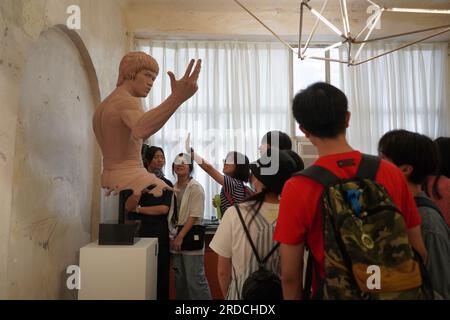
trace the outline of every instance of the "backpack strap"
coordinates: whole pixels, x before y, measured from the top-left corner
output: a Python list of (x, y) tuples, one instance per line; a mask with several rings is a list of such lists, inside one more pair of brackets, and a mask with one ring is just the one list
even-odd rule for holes
[(417, 196), (413, 198), (414, 199), (417, 207), (425, 207), (430, 208), (434, 210), (445, 220), (441, 211), (437, 205), (430, 199), (425, 197)]
[(313, 259), (311, 251), (305, 246), (306, 250), (308, 250), (308, 254), (306, 270), (305, 278), (304, 293), (304, 300), (308, 300), (312, 299), (312, 285), (313, 267), (314, 269), (313, 262), (314, 264)]
[(314, 165), (307, 168), (292, 175), (295, 176), (302, 176), (307, 177), (325, 186), (331, 185), (336, 183), (341, 179), (329, 170), (322, 167), (320, 166)]
[(264, 258), (262, 261), (263, 266), (264, 265), (273, 253), (277, 250), (280, 245), (279, 241), (278, 243), (275, 244), (269, 252)]
[[(239, 290), (239, 289), (236, 273), (234, 266), (232, 266), (232, 268), (234, 276), (235, 283), (237, 295), (239, 300), (242, 300), (241, 293)], [(228, 293), (227, 294), (228, 296)]]
[(230, 194), (224, 189), (224, 193), (230, 205), (233, 206), (234, 204), (234, 202)]
[(177, 227), (178, 225), (178, 213), (177, 198), (174, 192), (172, 195), (171, 204), (171, 208), (173, 208), (172, 212), (172, 216), (170, 218), (170, 223), (173, 227)]
[(372, 180), (375, 180), (381, 161), (380, 157), (364, 154), (362, 154), (362, 156), (360, 164), (356, 174), (357, 179), (358, 178), (364, 178)]
[[(234, 203), (234, 202), (229, 192), (227, 192), (224, 188), (224, 193), (227, 199), (231, 206), (232, 205), (233, 207)], [(245, 186), (244, 187), (244, 193), (248, 195), (246, 196), (251, 196), (252, 194), (249, 189)]]
[[(317, 165), (313, 165), (305, 169), (294, 174), (293, 176), (304, 176), (314, 180), (325, 186), (331, 185), (336, 183), (341, 179), (329, 170)], [(381, 161), (380, 157), (364, 154), (362, 156), (360, 164), (355, 177), (361, 178), (365, 178), (375, 180)]]
[(236, 209), (242, 225), (243, 227), (250, 244), (253, 252), (257, 260), (259, 266), (262, 267), (268, 259), (275, 251), (278, 247), (279, 247), (280, 243), (277, 243), (263, 259), (260, 258), (255, 245), (251, 237), (248, 229), (243, 219), (242, 214), (237, 204), (233, 204)]
[[(311, 300), (316, 299), (323, 300), (323, 284), (324, 280), (320, 276), (319, 267), (315, 260), (309, 247), (305, 241), (305, 246), (308, 255), (306, 269), (304, 289), (303, 300)], [(316, 291), (314, 297), (312, 290), (312, 282), (313, 276), (315, 277)]]

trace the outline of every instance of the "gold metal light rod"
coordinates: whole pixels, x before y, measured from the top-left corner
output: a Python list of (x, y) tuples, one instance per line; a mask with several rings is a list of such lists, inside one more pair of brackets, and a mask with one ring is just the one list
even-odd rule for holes
[[(318, 25), (319, 21), (322, 21), (317, 17), (316, 16), (316, 20), (311, 32), (308, 38), (304, 48), (302, 51), (302, 54), (304, 54), (309, 46), (311, 40), (314, 35)], [(322, 7), (320, 11), (320, 14), (322, 14), (326, 7), (328, 3), (328, 0), (325, 0)], [(301, 45), (299, 43), (299, 50), (301, 49)], [(302, 4), (303, 6), (303, 1)]]
[(387, 8), (384, 10), (392, 12), (411, 13), (419, 13), (438, 14), (450, 14), (450, 10), (438, 9), (427, 9), (409, 8)]
[(369, 3), (380, 8), (380, 6), (374, 2), (370, 0), (367, 0)]
[[(383, 13), (384, 9), (381, 9), (377, 15), (377, 17), (375, 20), (372, 24), (364, 40), (365, 41), (369, 38), (373, 31), (377, 23), (380, 19)], [(353, 59), (353, 60), (357, 60), (360, 54), (366, 43), (367, 42), (363, 42), (360, 47), (359, 47), (355, 56)]]
[(403, 45), (395, 49), (391, 50), (388, 51), (381, 54), (362, 61), (356, 63), (352, 63), (351, 65), (356, 66), (361, 64), (378, 58), (396, 51), (400, 50), (404, 48), (421, 42), (429, 39), (436, 36), (444, 33), (450, 31), (450, 28), (448, 28), (444, 30), (435, 34), (429, 36), (413, 42)]
[(256, 16), (251, 12), (243, 5), (237, 0), (233, 0), (240, 6), (248, 13), (254, 18), (264, 27), (270, 32), (281, 42), (292, 51), (292, 52), (297, 53), (294, 48), (280, 37), (271, 29), (266, 25)]
[(333, 31), (340, 36), (344, 38), (346, 38), (342, 31), (341, 31), (332, 23), (309, 5), (310, 4), (305, 3), (304, 5), (309, 9), (311, 13), (315, 15), (317, 17), (326, 25)]
[[(345, 41), (341, 41), (333, 44), (320, 50), (320, 53), (324, 53), (330, 50), (341, 46), (348, 41), (346, 41), (345, 39)], [(312, 54), (310, 55), (305, 55), (302, 57), (307, 58), (314, 56)]]
[(348, 56), (347, 65), (349, 66), (351, 65), (353, 61), (351, 57), (352, 44), (350, 41), (348, 44)]
[(345, 35), (348, 37), (350, 36), (350, 26), (349, 22), (348, 13), (347, 7), (346, 0), (340, 0), (341, 14), (343, 22)]
[(450, 24), (446, 24), (448, 25), (445, 25), (423, 29), (418, 30), (409, 32), (403, 33), (387, 36), (369, 39), (362, 41), (353, 40), (352, 42), (355, 44), (360, 44), (369, 42), (373, 42), (392, 38), (404, 36), (429, 31), (450, 27)]
[[(363, 29), (358, 33), (354, 39), (355, 39), (356, 42), (356, 38), (357, 39), (362, 35), (369, 26), (376, 24), (375, 20), (378, 19), (378, 15), (383, 11), (383, 8), (379, 7), (379, 11), (377, 15), (373, 16), (369, 23), (367, 23)], [(353, 42), (355, 43), (354, 40)]]
[[(353, 38), (351, 34), (347, 5), (346, 0), (340, 0), (341, 16), (343, 20), (344, 30), (345, 34), (331, 22), (322, 15), (329, 0), (325, 0), (319, 13), (309, 5), (309, 0), (301, 0), (300, 7), (300, 18), (298, 51), (293, 48), (290, 44), (282, 39), (270, 28), (266, 25), (238, 0), (233, 0), (256, 20), (291, 51), (297, 54), (299, 58), (304, 59), (306, 58), (311, 59), (345, 63), (351, 66), (356, 66), (410, 46), (447, 32), (450, 31), (450, 24), (398, 34), (376, 38), (369, 39), (377, 23), (384, 12), (422, 13), (435, 14), (450, 14), (450, 10), (426, 9), (404, 8), (390, 8), (382, 7), (373, 1), (367, 0), (367, 2), (377, 7), (379, 11), (363, 29)], [(323, 53), (347, 43), (348, 45), (348, 60), (344, 61), (339, 59), (335, 59), (305, 55), (305, 53), (309, 46), (318, 26), (319, 21), (323, 22), (330, 29), (344, 39), (323, 49)], [(359, 62), (355, 62), (358, 58), (362, 50), (366, 43), (371, 42), (399, 37), (428, 31), (441, 29), (446, 27), (446, 29), (413, 42), (408, 43), (397, 48)], [(316, 21), (304, 47), (302, 48), (303, 17), (304, 13), (304, 7), (308, 8), (313, 15), (316, 16)], [(354, 58), (352, 58), (352, 45), (360, 45)], [(363, 41), (358, 40), (368, 28), (369, 29)]]
[(341, 46), (347, 42), (347, 40), (345, 41), (341, 41), (331, 45), (325, 48), (324, 48), (322, 52), (326, 52), (335, 48), (337, 48)]
[(304, 58), (306, 59), (321, 60), (325, 61), (329, 61), (334, 62), (343, 63), (347, 64), (347, 61), (337, 59), (322, 57), (312, 56), (308, 56)]
[(303, 2), (301, 3), (300, 4), (300, 12), (299, 29), (298, 48), (298, 58), (299, 58), (303, 59), (303, 55), (304, 51), (302, 53), (302, 48), (301, 44), (302, 40), (303, 18), (303, 6), (304, 6)]

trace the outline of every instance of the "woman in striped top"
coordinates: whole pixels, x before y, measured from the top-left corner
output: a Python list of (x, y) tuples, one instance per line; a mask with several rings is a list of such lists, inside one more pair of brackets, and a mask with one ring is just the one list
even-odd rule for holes
[[(251, 195), (251, 191), (246, 187), (244, 183), (248, 182), (250, 173), (249, 166), (249, 161), (247, 156), (235, 151), (229, 152), (224, 160), (223, 173), (221, 173), (199, 155), (195, 153), (193, 148), (190, 148), (192, 159), (212, 178), (222, 186), (220, 194), (220, 208), (222, 216), (228, 208), (236, 203), (241, 203), (246, 198)], [(213, 200), (213, 204), (215, 207), (214, 198)]]

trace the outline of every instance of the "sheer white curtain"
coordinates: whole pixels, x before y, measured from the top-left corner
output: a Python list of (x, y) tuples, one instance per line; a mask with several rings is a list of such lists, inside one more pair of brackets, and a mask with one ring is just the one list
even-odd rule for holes
[[(450, 136), (450, 122), (448, 64), (448, 46), (446, 43), (420, 44), (412, 46), (356, 67), (348, 67), (340, 64), (340, 87), (347, 94), (352, 115), (348, 132), (348, 138), (353, 146), (365, 152), (376, 154), (378, 140), (387, 131), (400, 128), (421, 133), (434, 138), (443, 135)], [(365, 59), (398, 47), (398, 44), (378, 44), (376, 45), (367, 45), (361, 54), (361, 59)], [(346, 49), (339, 52), (342, 58), (347, 56)]]
[[(177, 78), (182, 76), (191, 58), (202, 58), (202, 69), (198, 82), (199, 89), (196, 95), (181, 106), (163, 128), (148, 141), (151, 145), (161, 146), (166, 154), (167, 164), (165, 169), (166, 175), (170, 180), (175, 181), (171, 171), (171, 163), (177, 154), (184, 151), (184, 140), (190, 131), (192, 146), (221, 172), (223, 165), (222, 161), (228, 152), (233, 150), (246, 154), (252, 162), (257, 159), (260, 140), (267, 131), (278, 130), (289, 132), (290, 115), (289, 78), (290, 71), (289, 62), (290, 52), (278, 43), (253, 43), (204, 41), (200, 42), (184, 41), (166, 41), (136, 40), (136, 49), (150, 54), (159, 62), (160, 72), (149, 97), (145, 101), (146, 108), (151, 108), (160, 104), (171, 92), (167, 71), (173, 71)], [(204, 187), (206, 195), (206, 208), (205, 217), (209, 217), (215, 213), (211, 204), (213, 196), (220, 191), (220, 186), (196, 166), (194, 176)]]

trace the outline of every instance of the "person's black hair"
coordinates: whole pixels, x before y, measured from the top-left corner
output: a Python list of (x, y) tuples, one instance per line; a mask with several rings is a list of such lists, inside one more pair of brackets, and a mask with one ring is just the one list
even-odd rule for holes
[(149, 147), (150, 146), (146, 144), (142, 144), (141, 151), (141, 156), (143, 163), (143, 165), (147, 170), (148, 166), (148, 161), (146, 159), (145, 154), (147, 150)]
[(148, 170), (148, 166), (153, 159), (157, 151), (161, 151), (164, 157), (165, 157), (165, 154), (162, 148), (161, 147), (153, 146), (147, 146), (147, 149), (146, 147), (144, 151), (143, 149), (143, 155), (144, 165)]
[(233, 157), (233, 162), (236, 166), (235, 170), (231, 176), (234, 178), (247, 183), (250, 175), (249, 160), (247, 156), (241, 153), (234, 151), (230, 151), (227, 155), (226, 159), (231, 159), (229, 158)]
[(435, 142), (439, 150), (440, 160), (440, 165), (439, 174), (444, 176), (448, 178), (450, 178), (450, 137), (440, 137), (435, 140)]
[(378, 144), (378, 153), (393, 162), (396, 166), (407, 165), (412, 166), (413, 170), (407, 179), (412, 183), (422, 185), (425, 181), (428, 175), (436, 174), (439, 166), (438, 151), (435, 144), (429, 137), (421, 134), (404, 130), (393, 130), (384, 134), (381, 138)]
[(344, 93), (336, 87), (324, 82), (318, 82), (297, 93), (293, 101), (293, 115), (299, 125), (311, 134), (319, 138), (335, 138), (340, 134), (345, 133), (347, 124), (346, 119), (348, 111), (348, 102)]
[[(261, 144), (266, 144), (270, 146), (268, 147), (274, 147), (279, 149), (280, 150), (291, 150), (292, 148), (292, 142), (290, 138), (286, 133), (279, 131), (268, 131), (263, 137), (261, 141)], [(272, 143), (273, 137), (277, 134), (279, 138), (278, 142), (278, 146), (275, 144), (277, 144), (274, 140), (274, 145), (272, 145), (273, 141)]]
[(288, 152), (292, 158), (295, 162), (296, 163), (296, 167), (297, 171), (300, 171), (304, 169), (305, 167), (303, 159), (295, 152), (291, 150)]
[(189, 166), (189, 175), (191, 176), (194, 169), (194, 167), (193, 162), (191, 158), (188, 154), (184, 153), (179, 153), (176, 157), (172, 164), (172, 173), (175, 177), (175, 170), (174, 170), (176, 158), (177, 159), (181, 157), (186, 161)]
[[(279, 159), (280, 163), (280, 167), (276, 175), (277, 179), (282, 182), (281, 186), (280, 191), (274, 191), (279, 189), (277, 186), (274, 190), (273, 188), (268, 188), (265, 184), (262, 178), (258, 172), (255, 176), (256, 179), (260, 178), (259, 181), (263, 184), (263, 188), (261, 192), (252, 195), (246, 198), (243, 202), (254, 202), (250, 207), (250, 211), (253, 215), (249, 223), (249, 226), (255, 218), (259, 213), (261, 207), (265, 199), (266, 194), (271, 192), (280, 195), (285, 182), (291, 177), (293, 173), (300, 171), (304, 169), (304, 163), (300, 156), (295, 152), (291, 150), (279, 150), (280, 154), (280, 158)], [(266, 154), (261, 157), (264, 157), (270, 153), (270, 150), (267, 150)], [(251, 167), (251, 170), (257, 170), (257, 167)], [(258, 160), (259, 162), (262, 160)]]
[[(438, 171), (433, 183), (431, 192), (433, 197), (438, 199), (442, 199), (442, 195), (440, 193), (438, 188), (439, 182), (442, 176), (450, 178), (450, 137), (438, 137), (434, 142), (438, 150), (439, 157), (440, 161), (439, 171)], [(428, 191), (428, 181), (426, 181), (423, 186), (423, 189), (430, 198), (431, 196)]]

